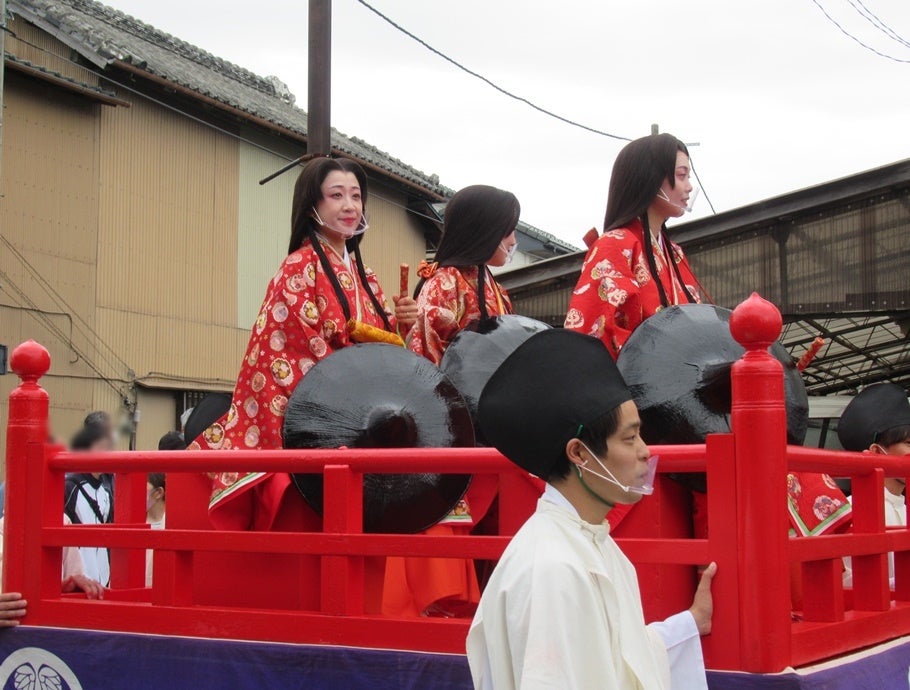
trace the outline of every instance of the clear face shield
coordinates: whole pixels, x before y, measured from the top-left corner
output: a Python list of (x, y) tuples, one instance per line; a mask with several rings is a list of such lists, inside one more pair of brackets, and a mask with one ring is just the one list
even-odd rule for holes
[(605, 474), (600, 473), (587, 467), (587, 461), (579, 467), (583, 470), (619, 487), (626, 492), (648, 496), (654, 493), (654, 484), (659, 456), (652, 456), (648, 459), (646, 471), (637, 477), (635, 483), (631, 485), (626, 485), (618, 481), (611, 471), (606, 467), (599, 457), (590, 450), (582, 441), (581, 443), (584, 448), (597, 463)]
[(360, 221), (357, 227), (353, 230), (344, 230), (328, 224), (322, 219), (315, 207), (312, 207), (312, 217), (319, 225), (332, 231), (340, 235), (346, 240), (365, 233), (369, 226), (366, 216), (362, 212)]
[(673, 202), (662, 188), (658, 190), (657, 196), (671, 205), (684, 211), (691, 213), (695, 202), (700, 192), (700, 187), (694, 186), (689, 196), (687, 205), (685, 206)]

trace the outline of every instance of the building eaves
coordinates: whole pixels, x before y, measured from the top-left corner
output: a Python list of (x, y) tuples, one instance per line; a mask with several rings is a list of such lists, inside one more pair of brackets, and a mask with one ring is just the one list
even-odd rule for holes
[[(63, 42), (99, 68), (104, 69), (123, 63), (186, 88), (191, 91), (305, 137), (307, 132), (307, 114), (294, 105), (294, 97), (278, 77), (262, 77), (94, 0), (9, 0), (9, 9)], [(424, 173), (355, 137), (350, 137), (332, 129), (332, 148), (410, 182), (438, 197), (445, 195), (445, 189), (439, 183), (438, 176)]]
[(828, 206), (846, 203), (854, 199), (868, 198), (875, 193), (910, 186), (910, 158), (897, 162), (760, 201), (749, 205), (678, 225), (673, 228), (673, 239), (685, 247), (732, 232), (741, 233), (748, 232), (758, 226), (789, 220), (809, 212), (817, 212)]

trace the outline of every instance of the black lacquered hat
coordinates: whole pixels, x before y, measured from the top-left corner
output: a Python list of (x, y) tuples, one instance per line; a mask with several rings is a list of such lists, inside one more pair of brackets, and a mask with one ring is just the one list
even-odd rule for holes
[(876, 442), (881, 433), (899, 426), (910, 425), (910, 403), (907, 396), (907, 391), (897, 384), (889, 383), (882, 383), (866, 387), (846, 406), (838, 422), (837, 429), (838, 438), (845, 450), (862, 451), (867, 449)]
[(550, 329), (535, 334), (513, 352), (490, 378), (481, 395), (478, 408), (478, 421), (485, 438), (509, 459), (532, 474), (547, 478), (565, 455), (565, 446), (585, 426), (630, 399), (631, 395), (605, 346), (596, 338), (561, 329)]

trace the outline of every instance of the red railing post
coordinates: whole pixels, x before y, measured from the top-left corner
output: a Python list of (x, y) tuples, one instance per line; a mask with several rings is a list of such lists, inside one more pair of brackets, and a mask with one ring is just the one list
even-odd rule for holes
[[(324, 533), (361, 533), (363, 528), (362, 473), (353, 472), (348, 465), (326, 465), (324, 469), (324, 508), (323, 529)], [(322, 581), (322, 612), (338, 615), (362, 615), (364, 611), (364, 558), (356, 556), (323, 556), (322, 561), (321, 577)]]
[[(11, 369), (20, 377), (21, 383), (10, 393), (6, 451), (6, 500), (4, 520), (3, 592), (17, 591), (38, 604), (41, 587), (39, 573), (27, 571), (26, 563), (39, 563), (41, 558), (41, 546), (36, 534), (27, 535), (27, 531), (40, 529), (43, 484), (28, 481), (28, 462), (39, 462), (48, 434), (49, 395), (37, 382), (50, 369), (50, 358), (48, 350), (30, 339), (15, 348), (10, 358)], [(61, 488), (59, 503), (61, 516), (63, 508), (63, 493)]]
[[(145, 472), (118, 473), (114, 476), (114, 520), (119, 524), (145, 525), (146, 511), (146, 488), (147, 476)], [(141, 588), (145, 586), (146, 552), (139, 549), (110, 549), (111, 587), (123, 589), (128, 588)]]
[(779, 311), (771, 303), (754, 294), (735, 309), (730, 321), (731, 334), (747, 351), (733, 366), (731, 374), (732, 386), (731, 428), (734, 436), (735, 482), (737, 516), (740, 629), (742, 670), (753, 672), (778, 672), (790, 663), (791, 634), (787, 520), (786, 515), (786, 421), (782, 366), (767, 350), (781, 333), (782, 321)]
[[(890, 592), (888, 578), (888, 553), (878, 553), (852, 557), (854, 610), (883, 611), (890, 609)], [(871, 474), (852, 477), (853, 513), (853, 530), (855, 534), (871, 534), (884, 532), (884, 471), (876, 468)]]
[(738, 571), (740, 567), (738, 560), (740, 549), (735, 488), (736, 482), (734, 454), (734, 437), (729, 434), (712, 434), (706, 438), (706, 456), (708, 491), (708, 533), (709, 553), (718, 566), (718, 573), (712, 585), (712, 591), (715, 603), (711, 635), (702, 638), (706, 660), (711, 664), (711, 668), (738, 670), (741, 666), (741, 615), (737, 603), (740, 599)]

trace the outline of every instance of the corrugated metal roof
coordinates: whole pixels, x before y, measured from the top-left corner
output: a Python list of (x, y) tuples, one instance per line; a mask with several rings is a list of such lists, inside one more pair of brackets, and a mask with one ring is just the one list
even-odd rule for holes
[[(71, 47), (102, 70), (119, 61), (130, 64), (150, 74), (178, 84), (197, 93), (304, 136), (307, 131), (307, 113), (294, 105), (294, 96), (276, 76), (262, 77), (155, 28), (119, 11), (92, 0), (9, 0), (8, 9), (43, 29)], [(333, 129), (332, 147), (416, 184), (435, 194), (445, 195), (437, 175), (424, 173), (356, 137), (349, 137)]]

